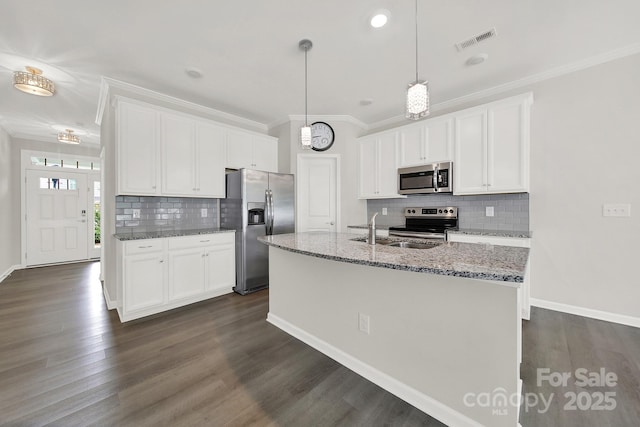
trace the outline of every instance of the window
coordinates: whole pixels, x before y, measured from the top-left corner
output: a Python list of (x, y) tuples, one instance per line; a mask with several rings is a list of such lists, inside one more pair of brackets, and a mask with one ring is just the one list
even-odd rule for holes
[(40, 180), (40, 186), (39, 184), (40, 189), (47, 189), (70, 190), (77, 190), (77, 183), (75, 179), (69, 179), (49, 178), (41, 177)]

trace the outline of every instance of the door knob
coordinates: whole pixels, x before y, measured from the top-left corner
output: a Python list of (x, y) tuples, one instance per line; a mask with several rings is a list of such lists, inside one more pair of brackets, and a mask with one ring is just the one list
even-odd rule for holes
[(334, 222), (327, 222), (326, 224), (330, 225), (334, 225)]

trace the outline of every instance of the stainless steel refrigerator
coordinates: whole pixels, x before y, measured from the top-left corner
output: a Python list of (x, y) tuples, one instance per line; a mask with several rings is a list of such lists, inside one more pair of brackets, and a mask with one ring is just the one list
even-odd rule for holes
[(240, 170), (226, 174), (226, 199), (220, 199), (220, 227), (236, 229), (236, 285), (233, 290), (242, 295), (268, 287), (269, 281), (268, 254), (268, 246), (257, 241), (258, 236), (293, 233), (295, 229), (294, 175), (282, 174), (246, 169)]

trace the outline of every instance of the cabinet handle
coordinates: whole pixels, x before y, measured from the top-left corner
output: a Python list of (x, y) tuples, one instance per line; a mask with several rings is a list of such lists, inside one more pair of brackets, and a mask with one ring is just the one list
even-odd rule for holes
[(163, 260), (158, 261), (161, 263), (162, 263), (165, 261)]
[(153, 187), (152, 185), (152, 189), (156, 189), (156, 188), (155, 184)]
[(151, 248), (152, 246), (150, 245), (148, 246), (139, 246), (138, 248), (144, 249), (147, 248)]
[(204, 243), (208, 242), (211, 240), (202, 240), (199, 242)]
[(194, 188), (192, 188), (192, 191), (196, 191), (197, 190), (194, 186)]

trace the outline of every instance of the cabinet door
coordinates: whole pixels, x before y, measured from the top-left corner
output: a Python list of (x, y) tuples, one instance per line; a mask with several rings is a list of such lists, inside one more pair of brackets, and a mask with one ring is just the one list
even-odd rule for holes
[(513, 192), (529, 192), (529, 177), (528, 110), (528, 105), (520, 99), (504, 104), (499, 104), (489, 108), (488, 117), (488, 174), (487, 179), (488, 191), (492, 193)]
[(400, 147), (399, 151), (400, 155), (399, 164), (402, 167), (423, 164), (426, 159), (426, 148), (427, 128), (423, 124), (419, 125), (404, 126), (399, 132), (399, 141)]
[(445, 119), (434, 119), (426, 122), (426, 127), (425, 132), (426, 136), (425, 163), (444, 161), (449, 161), (453, 160), (453, 121), (450, 117)]
[(225, 173), (226, 153), (225, 132), (223, 128), (214, 125), (203, 123), (197, 123), (196, 128), (196, 167), (197, 175), (196, 185), (198, 197), (221, 198), (225, 198)]
[(373, 198), (377, 197), (378, 188), (377, 185), (377, 150), (378, 142), (375, 138), (363, 139), (359, 141), (359, 198)]
[(265, 171), (274, 172), (278, 172), (277, 159), (277, 141), (270, 138), (262, 138), (254, 135), (253, 140), (253, 164), (256, 169)]
[(158, 166), (159, 162), (157, 136), (157, 113), (152, 109), (122, 101), (118, 103), (117, 110), (117, 194), (136, 195), (155, 195), (161, 193), (158, 184)]
[(197, 247), (186, 249), (171, 249), (168, 254), (168, 297), (170, 302), (193, 297), (203, 293), (204, 291), (204, 260), (205, 254), (202, 248)]
[(160, 116), (161, 126), (162, 170), (162, 195), (190, 196), (198, 193), (195, 182), (195, 154), (194, 121), (184, 117), (163, 112)]
[(235, 264), (235, 247), (232, 243), (228, 245), (221, 245), (208, 248), (205, 255), (206, 269), (206, 291), (218, 290), (223, 291), (231, 291), (235, 284), (236, 277)]
[(161, 251), (156, 253), (133, 255), (127, 255), (124, 260), (124, 311), (127, 312), (161, 306), (164, 304), (164, 289), (165, 285), (164, 262)]
[(456, 116), (455, 156), (454, 167), (454, 194), (470, 194), (485, 193), (487, 188), (486, 177), (486, 165), (487, 161), (486, 146), (486, 126), (487, 116), (486, 109), (477, 109)]
[(378, 166), (378, 197), (399, 197), (397, 185), (398, 178), (397, 169), (397, 132), (380, 135), (379, 141)]
[(226, 149), (227, 147), (227, 159), (226, 166), (233, 169), (248, 168), (255, 168), (253, 161), (253, 143), (251, 134), (238, 131), (229, 130), (227, 133)]

